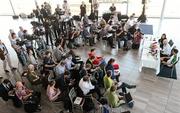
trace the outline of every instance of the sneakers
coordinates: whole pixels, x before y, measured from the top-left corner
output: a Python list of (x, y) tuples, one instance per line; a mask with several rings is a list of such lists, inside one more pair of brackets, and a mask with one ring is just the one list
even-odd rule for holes
[(129, 85), (131, 86), (127, 87), (129, 89), (136, 88), (136, 85)]
[[(14, 71), (18, 68), (13, 67), (12, 66), (11, 71)], [(9, 73), (9, 70), (5, 70), (4, 69), (5, 73)]]
[(12, 67), (11, 70), (16, 70), (18, 68)]
[(9, 71), (7, 70), (3, 70), (6, 72), (4, 73), (9, 73)]

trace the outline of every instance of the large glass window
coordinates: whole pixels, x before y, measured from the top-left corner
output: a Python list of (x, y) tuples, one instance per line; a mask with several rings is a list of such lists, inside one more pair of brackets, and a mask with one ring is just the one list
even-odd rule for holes
[(21, 13), (30, 14), (35, 7), (35, 3), (34, 0), (11, 0), (16, 13), (18, 15)]
[[(164, 0), (146, 0), (145, 15), (146, 13), (147, 17), (160, 17), (163, 3)], [(127, 0), (129, 1), (129, 5), (128, 10), (129, 15), (133, 13), (137, 14), (135, 15), (138, 16), (142, 13), (143, 4), (142, 6), (142, 0)]]
[(13, 13), (9, 0), (3, 0), (2, 2), (1, 0), (0, 9), (0, 15), (13, 15)]
[[(160, 17), (161, 16), (161, 12), (164, 0), (145, 0), (147, 1), (146, 10), (146, 15), (149, 17)], [(168, 0), (170, 1), (172, 0)]]
[(166, 3), (164, 15), (166, 17), (180, 17), (180, 12), (179, 14), (180, 8), (180, 0), (166, 0)]
[(130, 14), (135, 13), (136, 16), (140, 16), (141, 12), (142, 14), (142, 9), (143, 5), (141, 4), (142, 0), (127, 0), (129, 1), (128, 4), (128, 15), (132, 15)]
[[(101, 16), (102, 14), (106, 12), (109, 12), (109, 9), (112, 4), (112, 3), (100, 3), (100, 5), (99, 5), (99, 14)], [(116, 10), (117, 12), (121, 12), (121, 14), (123, 14), (123, 15), (126, 14), (126, 7), (128, 6), (125, 3), (115, 3)], [(114, 2), (113, 2), (114, 3)]]
[[(84, 1), (87, 7), (87, 14), (91, 13), (90, 12), (91, 7), (90, 9), (91, 6), (89, 2), (89, 0), (67, 0), (70, 6), (71, 13), (74, 15), (76, 15), (80, 13), (80, 5), (82, 2), (83, 1)], [(36, 0), (39, 6), (43, 4), (45, 1), (49, 3), (52, 7), (52, 12), (54, 12), (54, 10), (56, 7), (58, 3), (62, 9), (62, 5), (64, 0)]]

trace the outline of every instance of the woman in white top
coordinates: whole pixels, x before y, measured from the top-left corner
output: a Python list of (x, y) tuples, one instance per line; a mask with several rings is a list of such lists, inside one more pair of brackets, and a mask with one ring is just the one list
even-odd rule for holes
[(163, 48), (161, 52), (161, 57), (166, 57), (170, 55), (171, 53), (171, 48), (169, 44), (167, 39), (164, 39), (163, 42)]

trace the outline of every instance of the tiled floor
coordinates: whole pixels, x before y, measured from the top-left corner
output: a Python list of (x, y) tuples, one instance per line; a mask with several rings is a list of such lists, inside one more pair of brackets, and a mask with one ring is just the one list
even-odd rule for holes
[[(135, 101), (135, 105), (133, 109), (130, 109), (132, 113), (179, 113), (180, 109), (180, 89), (179, 91), (180, 84), (180, 80), (173, 80), (164, 78), (160, 78), (155, 75), (155, 70), (145, 68), (144, 67), (142, 72), (139, 72), (138, 67), (139, 69), (139, 63), (140, 57), (138, 51), (134, 50), (126, 51), (114, 49), (112, 51), (109, 47), (104, 47), (102, 43), (98, 43), (97, 45), (96, 43), (97, 54), (99, 54), (103, 55), (106, 59), (107, 60), (111, 57), (115, 58), (116, 60), (120, 65), (121, 77), (120, 77), (122, 81), (132, 84), (136, 84), (138, 88), (130, 90)], [(30, 20), (22, 21), (23, 20), (14, 21), (13, 22), (11, 18), (0, 17), (1, 22), (0, 23), (0, 32), (1, 36), (0, 39), (2, 39), (8, 47), (9, 50), (10, 48), (10, 54), (14, 65), (17, 66), (17, 59), (15, 53), (11, 47), (10, 46), (9, 41), (7, 37), (9, 28), (13, 28), (16, 32), (18, 30), (18, 26), (20, 25), (24, 26), (25, 24), (25, 28), (30, 29), (32, 25), (28, 24)], [(45, 95), (43, 95), (42, 104), (42, 109), (41, 113), (57, 113), (61, 107), (59, 106), (61, 105), (53, 105), (52, 103), (48, 102), (45, 96)], [(23, 109), (17, 109), (13, 107), (11, 102), (6, 103), (0, 100), (0, 113), (13, 113), (15, 112), (20, 113), (24, 113)], [(2, 62), (1, 61), (0, 68), (0, 72), (1, 70), (0, 76), (6, 77), (10, 78), (13, 82), (20, 79), (19, 74), (18, 72), (7, 75), (3, 72), (2, 66)], [(76, 50), (76, 53), (82, 56), (83, 56), (84, 61), (87, 57), (87, 51), (91, 48), (86, 46), (84, 47), (80, 47), (82, 48)], [(179, 64), (177, 64), (177, 74), (179, 75), (180, 73)], [(45, 91), (43, 91), (44, 93), (45, 94)]]

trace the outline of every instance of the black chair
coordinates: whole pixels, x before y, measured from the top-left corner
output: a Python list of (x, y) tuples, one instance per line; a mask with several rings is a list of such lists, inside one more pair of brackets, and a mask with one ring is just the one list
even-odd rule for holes
[(171, 40), (168, 40), (170, 41), (168, 42), (171, 48), (174, 44), (175, 43)]
[(166, 66), (168, 65), (161, 64), (160, 69), (160, 71), (158, 75), (156, 76), (169, 78), (176, 79), (177, 79), (176, 66), (176, 65), (178, 62), (180, 58), (178, 56), (178, 60), (171, 66)]

